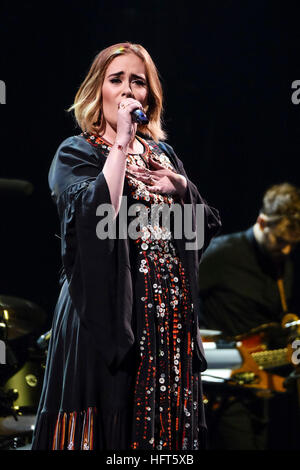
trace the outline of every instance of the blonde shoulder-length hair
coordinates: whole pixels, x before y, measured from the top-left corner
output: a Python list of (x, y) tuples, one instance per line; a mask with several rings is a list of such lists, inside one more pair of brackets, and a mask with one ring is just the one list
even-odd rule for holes
[(113, 45), (101, 51), (95, 58), (88, 72), (75, 97), (74, 104), (67, 109), (68, 112), (74, 110), (75, 118), (82, 131), (100, 134), (104, 131), (105, 124), (102, 111), (102, 87), (106, 72), (109, 65), (116, 56), (133, 53), (142, 59), (145, 65), (148, 90), (148, 101), (146, 110), (149, 121), (148, 125), (138, 125), (138, 132), (139, 132), (157, 141), (166, 139), (166, 134), (162, 128), (163, 92), (157, 69), (150, 55), (143, 46), (127, 42)]

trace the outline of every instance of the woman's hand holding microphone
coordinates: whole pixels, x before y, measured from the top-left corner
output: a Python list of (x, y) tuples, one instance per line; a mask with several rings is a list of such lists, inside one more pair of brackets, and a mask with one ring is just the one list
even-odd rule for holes
[[(151, 192), (167, 194), (175, 194), (183, 199), (187, 188), (187, 181), (185, 177), (176, 173), (169, 169), (167, 169), (154, 160), (149, 158), (150, 169), (146, 169), (133, 165), (128, 165), (128, 169), (133, 176), (147, 185), (147, 189)], [(144, 110), (140, 102), (132, 98), (128, 98), (121, 101), (118, 106), (117, 127), (117, 134), (115, 143), (125, 156), (127, 155), (129, 143), (134, 141), (137, 128), (137, 123), (132, 120), (132, 112), (138, 108)]]
[(117, 132), (115, 144), (119, 146), (122, 146), (124, 154), (127, 154), (129, 143), (134, 141), (135, 136), (137, 128), (137, 123), (133, 121), (131, 113), (138, 108), (144, 110), (140, 102), (134, 99), (130, 98), (126, 98), (120, 102), (118, 106), (117, 123)]
[(117, 128), (116, 137), (103, 168), (103, 172), (109, 188), (111, 203), (114, 209), (116, 218), (120, 208), (124, 184), (124, 177), (126, 169), (126, 159), (129, 146), (134, 144), (135, 135), (137, 128), (137, 124), (133, 122), (131, 112), (138, 108), (143, 108), (140, 102), (131, 98), (126, 98), (119, 103), (117, 113)]

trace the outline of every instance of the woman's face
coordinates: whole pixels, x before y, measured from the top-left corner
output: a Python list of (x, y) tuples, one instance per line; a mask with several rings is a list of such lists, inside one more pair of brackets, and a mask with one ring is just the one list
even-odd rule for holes
[(132, 98), (140, 102), (144, 108), (147, 104), (148, 89), (145, 65), (143, 61), (138, 56), (133, 53), (128, 53), (130, 54), (121, 55), (115, 58), (109, 65), (106, 72), (102, 88), (102, 106), (105, 122), (111, 126), (115, 131), (117, 127), (117, 113), (119, 103), (126, 98)]

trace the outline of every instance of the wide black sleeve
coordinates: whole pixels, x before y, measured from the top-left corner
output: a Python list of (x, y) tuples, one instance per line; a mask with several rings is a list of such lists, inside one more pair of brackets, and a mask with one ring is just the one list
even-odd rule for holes
[[(102, 170), (106, 159), (98, 155), (89, 143), (78, 137), (68, 139), (59, 147), (49, 174), (49, 182), (58, 206), (61, 223), (61, 234), (62, 260), (66, 274), (71, 301), (83, 324), (88, 330), (95, 347), (102, 355), (109, 366), (114, 362), (117, 354), (116, 336), (117, 332), (116, 318), (117, 304), (120, 300), (117, 295), (112, 294), (118, 290), (118, 281), (123, 278), (123, 285), (128, 277), (125, 272), (121, 272), (123, 268), (119, 261), (116, 249), (116, 242), (114, 238), (99, 239), (96, 232), (97, 226), (106, 215), (101, 216), (97, 215), (97, 209), (104, 204), (111, 206), (109, 189)], [(125, 309), (132, 304), (130, 285), (121, 300)], [(133, 336), (129, 325), (126, 331), (130, 342), (133, 342)]]

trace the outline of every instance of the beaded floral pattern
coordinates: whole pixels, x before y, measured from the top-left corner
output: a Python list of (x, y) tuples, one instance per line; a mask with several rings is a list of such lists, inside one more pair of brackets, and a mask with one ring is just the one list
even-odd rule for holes
[(133, 435), (132, 449), (166, 449), (170, 450), (191, 449), (198, 449), (198, 376), (193, 377), (192, 368), (193, 340), (193, 307), (190, 301), (189, 288), (184, 270), (171, 240), (156, 239), (146, 242), (142, 240), (135, 241), (138, 252), (138, 269), (143, 282), (140, 282), (142, 297), (136, 300), (141, 304), (137, 306), (138, 320), (140, 322), (139, 347), (140, 360), (135, 387)]

